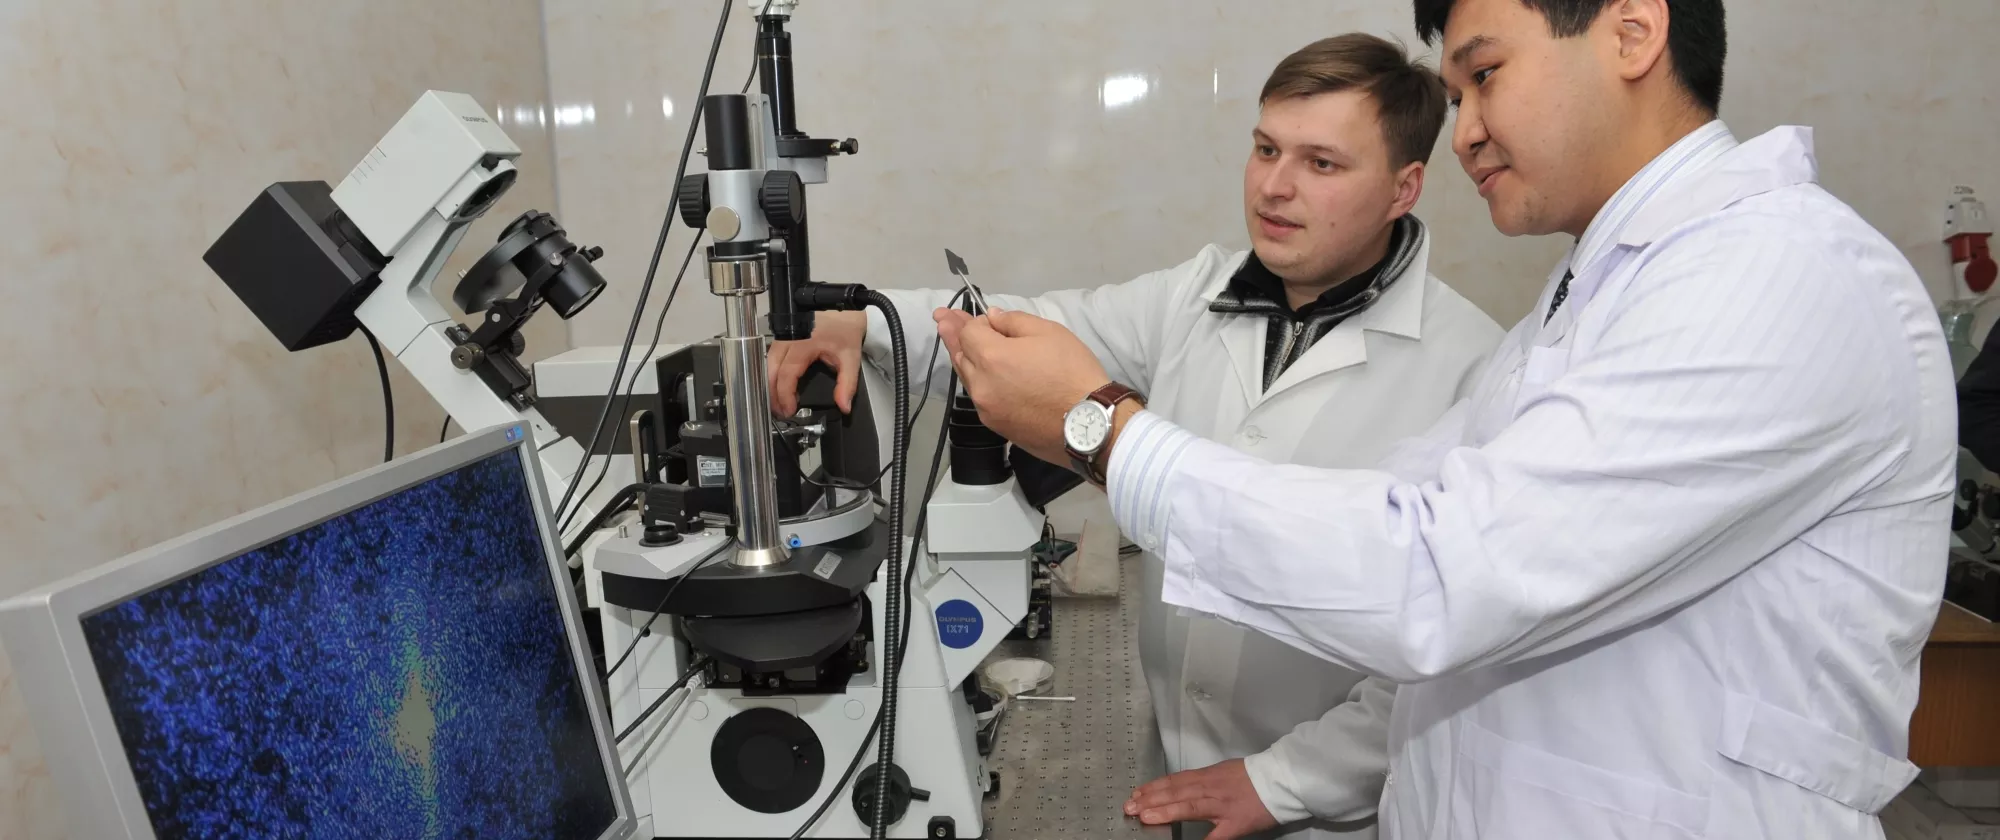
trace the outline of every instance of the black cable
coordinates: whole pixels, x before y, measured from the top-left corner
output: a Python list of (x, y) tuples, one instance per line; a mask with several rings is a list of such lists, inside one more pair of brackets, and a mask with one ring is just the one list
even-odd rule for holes
[(366, 339), (373, 354), (379, 377), (383, 397), (385, 421), (384, 464), (394, 460), (395, 419), (394, 414), (393, 394), (385, 358), (379, 343), (367, 327), (363, 326), (358, 329)]
[(574, 558), (590, 536), (608, 520), (639, 500), (645, 492), (648, 485), (641, 483), (635, 483), (622, 489), (597, 513), (565, 548), (565, 558)]
[[(903, 579), (903, 613), (893, 662), (899, 667), (907, 649), (910, 623), (913, 585), (924, 538), (928, 507), (942, 476), (943, 456), (948, 440), (949, 412), (941, 419), (938, 438), (913, 538), (909, 560)], [(842, 776), (816, 810), (789, 839), (798, 840), (818, 822), (852, 780), (882, 723), (884, 710), (878, 708), (878, 714)], [(934, 362), (926, 376), (924, 392), (918, 411), (928, 398), (936, 369)], [(906, 460), (908, 440), (904, 440), (899, 448), (892, 453), (891, 467), (898, 461)], [(956, 372), (952, 370), (947, 383), (947, 394), (957, 389)], [(956, 307), (966, 293), (960, 288), (946, 305)], [(917, 414), (912, 412), (902, 429), (912, 431)], [(934, 360), (942, 336), (935, 336), (932, 351)], [(892, 345), (897, 334), (892, 331)], [(885, 618), (885, 632), (889, 626)]]
[(699, 561), (680, 577), (675, 579), (652, 612), (641, 626), (639, 631), (610, 668), (606, 670), (605, 678), (607, 682), (632, 655), (641, 640), (649, 635), (652, 623), (660, 616), (681, 584), (708, 563), (715, 559), (730, 554), (725, 545), (722, 549)]
[[(911, 612), (911, 593), (924, 538), (928, 504), (933, 497), (942, 475), (943, 455), (948, 438), (949, 418), (948, 414), (940, 424), (940, 431), (918, 519), (915, 524), (909, 561), (904, 576), (904, 613), (894, 660), (900, 663), (907, 649)], [(851, 781), (861, 764), (882, 722), (882, 712), (878, 708), (878, 714), (842, 776), (816, 810), (789, 840), (798, 840), (819, 821)], [(948, 393), (958, 387), (954, 370), (946, 388)]]
[[(912, 425), (927, 404), (931, 391), (937, 366), (937, 353), (941, 343), (941, 333), (934, 335), (930, 354), (931, 364), (926, 376), (925, 385), (916, 407), (910, 416), (909, 421)], [(945, 308), (957, 308), (967, 295), (966, 289), (962, 288), (954, 293), (947, 303)], [(953, 386), (950, 382), (955, 382), (955, 369), (948, 385), (947, 394)]]
[[(581, 464), (586, 466), (595, 454), (613, 413), (612, 404), (617, 398), (618, 383), (622, 378), (642, 320), (645, 306), (650, 294), (673, 220), (679, 214), (675, 199), (691, 155), (702, 113), (702, 104), (708, 94), (711, 79), (734, 0), (724, 0), (696, 101), (696, 107), (686, 135), (674, 178), (668, 189), (668, 204), (652, 256), (638, 296), (606, 398)], [(580, 482), (572, 481), (555, 510), (562, 523), (565, 529), (575, 513), (564, 514)]]
[[(739, 93), (746, 96), (758, 73), (759, 60), (754, 52), (750, 71)], [(760, 18), (767, 15), (773, 4), (770, 0), (766, 0), (758, 14)]]
[(439, 443), (445, 442), (448, 434), (451, 422), (450, 418), (446, 417), (441, 427), (439, 435)]
[(705, 656), (698, 656), (690, 664), (688, 668), (676, 681), (673, 685), (649, 706), (623, 730), (616, 735), (615, 742), (623, 744), (626, 738), (639, 728), (646, 720), (652, 714), (681, 689), (698, 673), (707, 666), (709, 659)]
[[(698, 249), (700, 238), (697, 233), (686, 254), (663, 306), (658, 314), (649, 346), (642, 356), (639, 364), (625, 384), (622, 404), (618, 411), (621, 417), (627, 409), (638, 379), (644, 372), (649, 359), (657, 348), (662, 335), (665, 321), (675, 300), (693, 256)], [(586, 499), (599, 488), (608, 473), (611, 459), (607, 457), (600, 465), (597, 475), (581, 496)], [(579, 503), (560, 524), (558, 534), (566, 531), (583, 504)], [(633, 440), (634, 457), (639, 458), (638, 442)], [(614, 390), (618, 381), (614, 378)], [(607, 408), (611, 400), (607, 397)]]

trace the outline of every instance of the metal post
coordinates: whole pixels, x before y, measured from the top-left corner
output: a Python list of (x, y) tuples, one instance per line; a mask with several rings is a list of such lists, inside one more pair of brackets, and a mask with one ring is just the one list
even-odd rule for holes
[(734, 564), (743, 567), (761, 568), (783, 563), (788, 554), (778, 540), (779, 514), (775, 491), (771, 409), (765, 370), (767, 357), (757, 300), (765, 290), (765, 260), (761, 257), (710, 261), (711, 290), (723, 298), (726, 328), (721, 340), (729, 459), (738, 546)]

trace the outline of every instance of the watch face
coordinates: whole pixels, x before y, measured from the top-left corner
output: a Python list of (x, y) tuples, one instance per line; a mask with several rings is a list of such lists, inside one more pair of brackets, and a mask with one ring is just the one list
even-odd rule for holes
[(1094, 453), (1102, 446), (1110, 431), (1110, 418), (1098, 403), (1086, 401), (1072, 408), (1065, 417), (1064, 430), (1065, 443), (1070, 448), (1082, 453)]

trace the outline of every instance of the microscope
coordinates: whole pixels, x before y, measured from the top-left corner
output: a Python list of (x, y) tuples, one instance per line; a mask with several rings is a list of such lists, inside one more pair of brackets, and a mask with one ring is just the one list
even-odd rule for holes
[[(799, 417), (773, 418), (765, 376), (767, 341), (808, 338), (817, 312), (877, 306), (901, 329), (889, 301), (860, 286), (812, 280), (805, 185), (825, 182), (829, 157), (858, 152), (856, 142), (815, 139), (797, 130), (788, 24), (797, 0), (756, 3), (759, 93), (709, 95), (702, 103), (709, 169), (675, 184), (676, 212), (707, 234), (706, 278), (725, 308), (721, 334), (658, 359), (656, 402), (630, 421), (637, 480), (623, 495), (640, 506), (638, 517), (600, 509), (575, 539), (590, 605), (598, 609), (613, 722), (644, 837), (981, 837), (983, 797), (995, 786), (975, 741), (976, 668), (1029, 611), (1033, 552), (1044, 518), (1013, 476), (1005, 441), (984, 428), (963, 398), (950, 414), (951, 475), (928, 493), (920, 542), (901, 533), (908, 488), (909, 383), (903, 352), (898, 352), (890, 453), (878, 454), (876, 421), (864, 390), (846, 416), (832, 407), (828, 370), (809, 375)], [(545, 305), (570, 319), (602, 291), (597, 249), (576, 247), (550, 215), (531, 211), (514, 220), (454, 289), (452, 301), (481, 323), (462, 327), (432, 297), (435, 278), (471, 224), (513, 183), (519, 150), (469, 96), (427, 92), (335, 189), (316, 181), (273, 183), (205, 254), (206, 262), (289, 350), (304, 350), (368, 329), (464, 429), (520, 422), (531, 430), (552, 495), (581, 480), (588, 453), (541, 416), (530, 375), (519, 363), (521, 326)]]
[[(816, 382), (804, 383), (807, 417), (772, 419), (764, 382), (764, 341), (807, 338), (816, 312), (885, 303), (859, 287), (812, 281), (805, 185), (825, 182), (828, 157), (857, 150), (854, 142), (815, 140), (796, 130), (788, 23), (794, 4), (772, 2), (757, 15), (760, 94), (711, 96), (703, 103), (710, 171), (678, 185), (682, 218), (707, 228), (709, 291), (724, 298), (725, 330), (714, 349), (688, 348), (720, 368), (726, 463), (705, 452), (701, 393), (715, 388), (675, 355), (663, 360), (659, 386), (669, 421), (682, 420), (677, 441), (688, 490), (650, 496), (643, 530), (599, 543), (586, 566), (597, 578), (606, 652), (632, 649), (628, 665), (609, 674), (613, 717), (625, 740), (635, 803), (658, 837), (863, 837), (977, 837), (983, 833), (982, 798), (993, 783), (975, 744), (974, 669), (1027, 612), (1032, 550), (1043, 521), (1006, 468), (1003, 441), (973, 424), (952, 430), (954, 475), (930, 497), (923, 553), (902, 558), (895, 496), (908, 493), (905, 477), (885, 484), (891, 521), (878, 520), (866, 486), (879, 465), (841, 465), (840, 452), (821, 452), (820, 478), (798, 495), (796, 420), (825, 428), (830, 442), (839, 420), (814, 408)], [(694, 668), (702, 675), (669, 717), (642, 719)], [(729, 486), (728, 510), (689, 499), (709, 483)], [(889, 458), (907, 459), (907, 408), (898, 408), (898, 442)], [(903, 745), (885, 757), (871, 741)], [(785, 507), (777, 491), (809, 499)], [(906, 371), (895, 400), (908, 399)], [(863, 392), (854, 413), (869, 409)]]
[(520, 330), (545, 305), (567, 320), (589, 306), (606, 284), (593, 265), (602, 249), (577, 247), (549, 214), (530, 211), (510, 222), (496, 245), (460, 277), (452, 299), (467, 314), (484, 315), (477, 329), (462, 327), (433, 297), (434, 280), (473, 222), (485, 214), (516, 180), (519, 149), (469, 95), (432, 91), (425, 93), (336, 188), (321, 181), (279, 182), (265, 189), (204, 254), (204, 260), (288, 350), (299, 351), (345, 339), (365, 328), (465, 430), (521, 422), (532, 432), (546, 482), (561, 493), (584, 464), (583, 447), (558, 432), (536, 409), (531, 377), (518, 359), (525, 346)]

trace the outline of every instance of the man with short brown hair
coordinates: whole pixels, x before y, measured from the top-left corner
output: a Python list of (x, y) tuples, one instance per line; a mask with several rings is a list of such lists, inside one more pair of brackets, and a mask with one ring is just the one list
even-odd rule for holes
[[(1502, 335), (1494, 321), (1427, 272), (1429, 241), (1425, 226), (1412, 215), (1446, 111), (1445, 91), (1437, 75), (1380, 38), (1353, 33), (1316, 42), (1283, 60), (1265, 85), (1244, 180), (1244, 213), (1253, 249), (1233, 252), (1211, 245), (1183, 265), (1119, 284), (1025, 298), (987, 294), (993, 308), (1030, 311), (1068, 326), (1115, 377), (1149, 394), (1151, 408), (1199, 434), (1271, 460), (1326, 467), (1372, 467), (1394, 441), (1429, 427), (1458, 397), (1460, 385)], [(1171, 775), (1141, 787), (1124, 809), (1147, 823), (1201, 821), (1216, 824), (1211, 838), (1226, 840), (1282, 826), (1285, 837), (1370, 837), (1384, 778), (1391, 687), (1224, 622), (1183, 616), (1160, 600), (1162, 564), (1149, 553), (1144, 559), (1141, 653)], [(887, 325), (872, 313), (822, 313), (811, 340), (774, 345), (771, 356), (773, 405), (781, 415), (795, 410), (797, 379), (816, 360), (839, 371), (838, 401), (848, 404), (863, 357), (888, 360)], [(927, 313), (951, 299), (950, 290), (890, 292), (910, 336), (932, 329)], [(914, 340), (909, 347), (913, 383), (950, 362)]]

